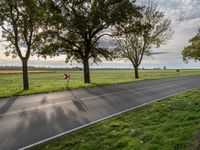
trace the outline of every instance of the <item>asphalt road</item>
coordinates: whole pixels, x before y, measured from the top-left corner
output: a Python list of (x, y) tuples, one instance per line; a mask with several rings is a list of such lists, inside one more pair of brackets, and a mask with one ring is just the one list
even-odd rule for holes
[(8, 150), (19, 149), (46, 139), (51, 137), (74, 129), (98, 120), (123, 111), (154, 101), (154, 100), (169, 96), (183, 91), (195, 88), (200, 88), (200, 76), (192, 76), (188, 77), (183, 77), (154, 80), (148, 80), (140, 82), (96, 87), (69, 91), (35, 95), (29, 96), (23, 96), (14, 98), (0, 99), (0, 150)]

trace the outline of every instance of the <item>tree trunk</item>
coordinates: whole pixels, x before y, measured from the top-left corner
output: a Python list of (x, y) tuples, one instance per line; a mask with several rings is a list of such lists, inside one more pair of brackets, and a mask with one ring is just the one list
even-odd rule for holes
[(134, 66), (135, 79), (139, 79), (138, 66)]
[(88, 58), (87, 58), (83, 60), (84, 70), (84, 83), (90, 83), (90, 75), (89, 62)]
[(28, 61), (25, 59), (23, 59), (22, 62), (22, 66), (23, 80), (23, 88), (24, 90), (28, 90), (29, 88), (28, 74), (27, 63)]

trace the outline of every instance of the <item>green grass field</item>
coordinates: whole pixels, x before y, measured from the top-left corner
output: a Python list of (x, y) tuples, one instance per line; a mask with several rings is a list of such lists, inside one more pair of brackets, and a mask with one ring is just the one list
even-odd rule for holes
[[(30, 90), (24, 91), (22, 91), (22, 77), (21, 73), (14, 73), (16, 72), (6, 73), (0, 72), (0, 97), (6, 97), (11, 96), (31, 94), (36, 93), (49, 92), (54, 91), (65, 90), (65, 82), (63, 78), (65, 72), (63, 71), (50, 71), (48, 72), (33, 72), (29, 73), (30, 85)], [(92, 86), (109, 84), (120, 83), (131, 82), (136, 81), (133, 76), (134, 74), (132, 70), (92, 70), (91, 73), (91, 84), (84, 84), (83, 81), (83, 75), (82, 71), (67, 71), (70, 73), (71, 77), (70, 85), (70, 89), (77, 88)], [(200, 75), (200, 70), (182, 70), (179, 74), (178, 72), (177, 74), (175, 70), (140, 70), (140, 77), (142, 77), (138, 80), (144, 80), (145, 78), (145, 74), (147, 74), (146, 80), (147, 79), (151, 79), (164, 78), (180, 76), (196, 75)]]
[(91, 126), (61, 137), (49, 142), (34, 148), (34, 149), (39, 150), (96, 150), (94, 149), (103, 150), (200, 150), (200, 89), (183, 93), (149, 105), (130, 111), (126, 113), (101, 122)]

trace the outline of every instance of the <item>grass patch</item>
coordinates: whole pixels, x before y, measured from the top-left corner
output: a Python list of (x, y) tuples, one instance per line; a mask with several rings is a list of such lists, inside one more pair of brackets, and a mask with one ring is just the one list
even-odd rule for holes
[(130, 111), (126, 113), (101, 122), (91, 126), (61, 137), (49, 142), (34, 148), (36, 150), (58, 150), (62, 149), (79, 150), (92, 150), (96, 149), (101, 150), (146, 150), (181, 150), (186, 149), (190, 150), (195, 149), (197, 150), (200, 143), (200, 131), (199, 133), (200, 125), (200, 89), (198, 90), (194, 90), (177, 95), (158, 102)]
[[(0, 73), (0, 97), (6, 97), (11, 96), (24, 95), (38, 93), (49, 92), (54, 91), (65, 90), (65, 84), (63, 78), (65, 72), (63, 71), (53, 71), (49, 70), (49, 72), (29, 72), (30, 90), (24, 91), (22, 89), (22, 74), (19, 72), (5, 73), (7, 72)], [(81, 71), (69, 71), (71, 76), (70, 87), (72, 89), (100, 85), (131, 82), (147, 79), (152, 79), (165, 78), (181, 76), (198, 75), (200, 75), (200, 70), (181, 70), (181, 72), (176, 74), (176, 70), (140, 70), (140, 79), (136, 80), (133, 75), (135, 73), (131, 70), (92, 70), (91, 73), (91, 84), (84, 84), (83, 81), (83, 72)], [(145, 74), (147, 75), (145, 78)]]

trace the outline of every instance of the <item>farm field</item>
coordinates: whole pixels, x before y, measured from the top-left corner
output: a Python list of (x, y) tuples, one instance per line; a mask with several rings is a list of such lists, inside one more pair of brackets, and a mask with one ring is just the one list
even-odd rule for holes
[[(0, 74), (18, 74), (23, 72), (20, 70), (0, 70)], [(56, 71), (46, 70), (30, 70), (29, 73), (45, 73), (54, 72)]]
[(104, 150), (122, 150), (131, 150), (129, 149), (138, 150), (199, 150), (200, 146), (199, 144), (200, 136), (199, 128), (200, 126), (200, 89), (194, 90), (177, 95), (149, 105), (144, 106), (128, 112), (124, 114), (108, 119), (96, 124), (77, 131), (53, 140), (43, 144), (36, 147), (35, 146), (35, 150), (49, 150), (72, 149), (80, 150), (84, 149), (91, 150), (95, 149)]
[[(41, 70), (43, 71), (30, 71), (29, 74), (30, 90), (24, 91), (22, 89), (22, 76), (21, 72), (17, 71), (0, 71), (0, 97), (5, 97), (30, 94), (47, 92), (63, 90), (78, 88), (95, 86), (99, 85), (114, 84), (120, 83), (133, 82), (148, 79), (154, 79), (174, 77), (180, 76), (199, 75), (200, 75), (200, 70), (181, 70), (181, 72), (177, 73), (176, 70), (141, 70), (139, 71), (140, 75), (140, 79), (134, 79), (134, 72), (131, 70), (91, 70), (91, 84), (84, 84), (83, 81), (83, 72), (81, 71), (58, 71), (50, 70), (46, 71)], [(64, 73), (70, 73), (71, 77), (70, 83), (69, 84), (69, 88), (66, 88), (66, 81), (64, 81)]]

